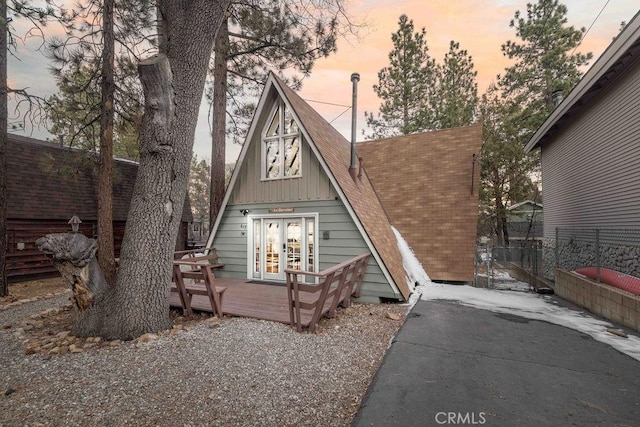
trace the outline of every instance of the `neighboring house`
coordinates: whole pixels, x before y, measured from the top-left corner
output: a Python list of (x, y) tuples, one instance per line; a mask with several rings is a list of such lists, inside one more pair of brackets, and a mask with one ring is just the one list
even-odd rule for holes
[(410, 290), (395, 236), (384, 211), (366, 174), (354, 178), (349, 172), (351, 144), (292, 90), (271, 73), (261, 97), (245, 142), (207, 246), (214, 246), (226, 266), (215, 275), (233, 278), (285, 283), (284, 269), (290, 268), (317, 272), (357, 255), (372, 253), (364, 281), (361, 300), (377, 302), (381, 299), (407, 300)]
[[(609, 307), (603, 312), (596, 309), (605, 305), (600, 301), (593, 305), (593, 295), (584, 284), (567, 293), (567, 284), (578, 279), (564, 270), (600, 265), (640, 277), (640, 267), (637, 262), (640, 251), (640, 241), (629, 232), (640, 227), (640, 13), (638, 13), (618, 35), (569, 94), (554, 110), (524, 148), (528, 152), (540, 147), (544, 201), (544, 256), (545, 278), (555, 278), (556, 293), (607, 317), (614, 313), (613, 321), (617, 321), (622, 309)], [(595, 229), (622, 230), (606, 237), (595, 233)], [(559, 238), (565, 229), (570, 231), (567, 239)], [(640, 328), (640, 314), (636, 325)]]
[(510, 244), (518, 243), (535, 240), (540, 240), (543, 235), (543, 205), (539, 203), (529, 200), (514, 204), (507, 208), (507, 228)]
[[(57, 274), (55, 267), (36, 247), (35, 240), (49, 233), (60, 233), (72, 230), (68, 222), (74, 214), (81, 218), (80, 231), (90, 237), (95, 237), (97, 230), (97, 203), (96, 190), (97, 186), (96, 165), (88, 159), (84, 152), (53, 143), (9, 134), (7, 150), (7, 275), (11, 281), (30, 278), (43, 274)], [(136, 162), (125, 160), (114, 160), (113, 211), (114, 242), (116, 257), (118, 257), (138, 166)], [(187, 225), (191, 218), (189, 201), (187, 197), (183, 212), (183, 222), (178, 239), (177, 248), (184, 248), (187, 237)]]
[(408, 243), (432, 280), (468, 282), (473, 281), (478, 211), (478, 199), (480, 166), (473, 162), (482, 145), (482, 127), (475, 125), (358, 143), (358, 153), (364, 160), (364, 166), (393, 225)]
[(209, 221), (204, 219), (198, 219), (194, 218), (189, 224), (188, 231), (188, 247), (193, 248), (204, 247), (209, 236), (208, 229)]
[(544, 237), (553, 238), (556, 227), (621, 227), (640, 226), (640, 145), (638, 141), (640, 134), (640, 13), (624, 29), (587, 72), (578, 84), (555, 109), (527, 144), (525, 150), (529, 152), (537, 148), (541, 148), (542, 180), (544, 195)]
[(552, 258), (557, 228), (623, 228), (640, 227), (640, 12), (626, 26), (603, 53), (569, 94), (554, 110), (524, 148), (528, 152), (540, 147), (544, 201), (544, 238), (547, 249), (545, 254), (546, 276), (551, 278), (556, 260)]

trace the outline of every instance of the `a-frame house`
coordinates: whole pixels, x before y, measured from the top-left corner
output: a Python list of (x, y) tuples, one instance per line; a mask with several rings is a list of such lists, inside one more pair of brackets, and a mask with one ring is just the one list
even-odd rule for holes
[(349, 171), (351, 164), (351, 147), (348, 141), (292, 90), (271, 73), (264, 89), (218, 216), (206, 246), (215, 247), (225, 266), (216, 276), (279, 283), (285, 283), (284, 269), (290, 268), (308, 271), (320, 271), (354, 256), (368, 252), (372, 253), (362, 289), (360, 301), (406, 300), (411, 292), (395, 236), (385, 212), (364, 171), (354, 178)]

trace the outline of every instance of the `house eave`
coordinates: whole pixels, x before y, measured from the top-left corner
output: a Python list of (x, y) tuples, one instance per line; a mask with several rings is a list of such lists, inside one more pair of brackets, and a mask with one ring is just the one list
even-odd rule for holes
[(615, 79), (617, 74), (623, 70), (626, 66), (640, 55), (640, 13), (639, 11), (619, 34), (562, 102), (552, 112), (525, 146), (524, 150), (528, 153), (550, 141), (556, 133), (560, 131), (575, 115), (577, 111), (594, 99), (609, 82)]

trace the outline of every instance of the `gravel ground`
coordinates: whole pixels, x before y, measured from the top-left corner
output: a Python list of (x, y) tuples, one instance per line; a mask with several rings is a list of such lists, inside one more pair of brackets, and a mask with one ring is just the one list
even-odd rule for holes
[(317, 333), (298, 333), (285, 325), (264, 321), (226, 317), (220, 322), (214, 320), (202, 321), (144, 341), (140, 340), (95, 347), (82, 352), (51, 355), (43, 353), (25, 355), (26, 340), (17, 333), (15, 325), (34, 314), (69, 303), (67, 294), (5, 308), (0, 311), (0, 401), (0, 426), (262, 426), (344, 426), (350, 424), (392, 338), (400, 327), (408, 309), (407, 305), (375, 305), (355, 304), (350, 308), (340, 310), (337, 318), (323, 320)]

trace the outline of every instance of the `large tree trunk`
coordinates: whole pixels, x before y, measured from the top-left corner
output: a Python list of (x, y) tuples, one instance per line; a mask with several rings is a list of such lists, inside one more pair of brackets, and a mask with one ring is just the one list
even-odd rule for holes
[(209, 229), (212, 229), (214, 223), (222, 204), (225, 192), (225, 160), (226, 138), (226, 108), (227, 100), (226, 96), (227, 84), (227, 56), (229, 40), (228, 29), (228, 21), (224, 19), (217, 36), (214, 49), (215, 53), (213, 74), (214, 78), (213, 91), (212, 148), (210, 198), (209, 221)]
[(7, 7), (6, 0), (0, 0), (0, 109), (0, 296), (4, 296), (8, 295), (8, 284), (6, 272), (6, 253), (8, 248), (7, 241), (7, 203), (6, 176), (7, 172), (6, 156), (8, 132), (7, 127), (8, 114), (7, 99), (7, 24), (6, 17)]
[(115, 90), (114, 73), (114, 24), (113, 20), (114, 0), (104, 0), (103, 7), (103, 44), (101, 78), (101, 97), (102, 101), (101, 108), (100, 133), (100, 168), (98, 190), (98, 222), (97, 226), (98, 240), (98, 261), (107, 283), (114, 284), (116, 273), (114, 254), (113, 231), (113, 205), (112, 201), (113, 185), (113, 137), (114, 115), (114, 94)]
[(145, 108), (140, 137), (140, 165), (128, 216), (127, 225), (120, 255), (120, 264), (115, 285), (89, 309), (85, 311), (76, 325), (75, 332), (83, 336), (97, 335), (110, 339), (130, 339), (148, 332), (157, 332), (170, 327), (168, 296), (171, 277), (171, 262), (182, 214), (199, 106), (204, 88), (208, 65), (216, 33), (225, 16), (229, 1), (195, 0), (187, 2), (159, 0), (158, 8), (166, 43), (166, 55), (160, 54), (139, 64), (139, 72), (145, 95)]

